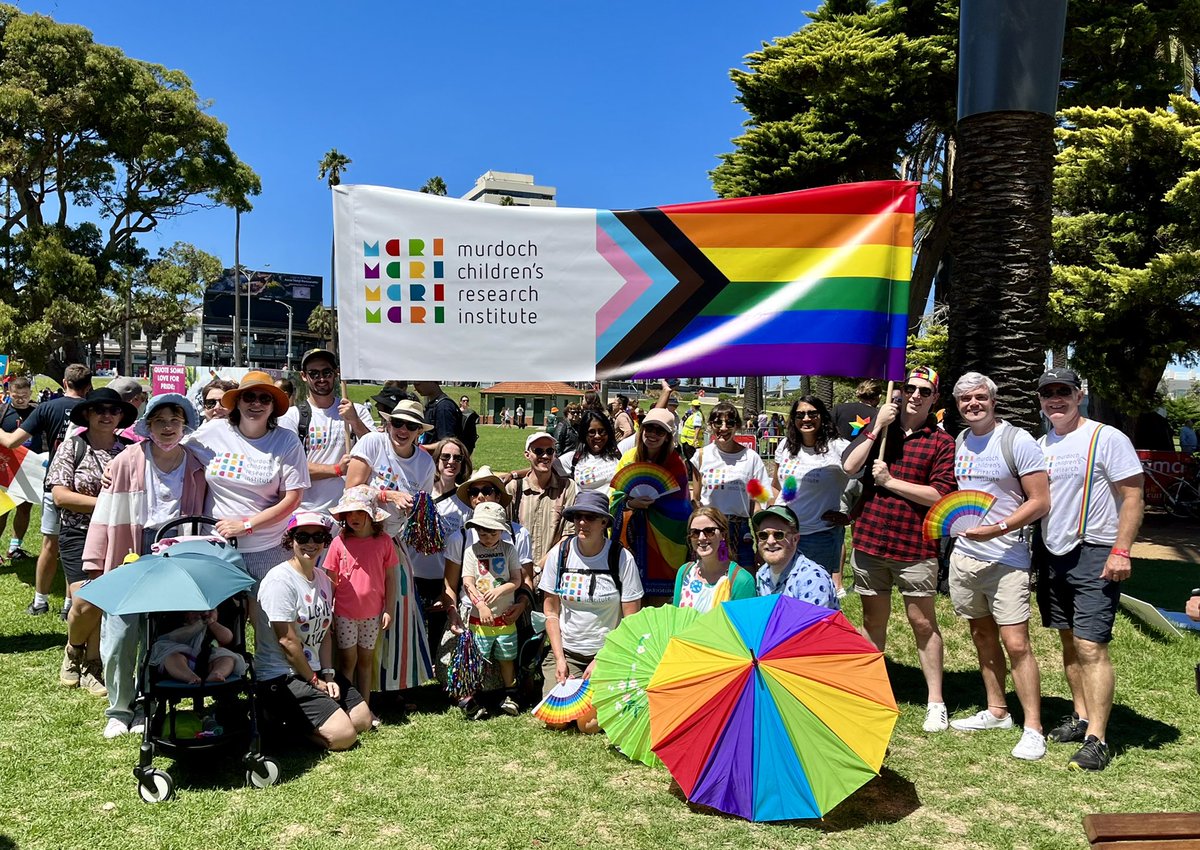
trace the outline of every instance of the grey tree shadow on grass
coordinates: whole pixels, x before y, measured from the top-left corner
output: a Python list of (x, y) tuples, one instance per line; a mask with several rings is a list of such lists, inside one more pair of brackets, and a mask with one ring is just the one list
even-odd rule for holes
[[(50, 649), (61, 648), (65, 642), (65, 636), (60, 633), (50, 632), (48, 633), (27, 633), (11, 635), (0, 635), (0, 655), (7, 655), (30, 652), (38, 652)], [(2, 844), (0, 850), (3, 850)]]
[(0, 833), (0, 850), (17, 850), (18, 846), (19, 846), (15, 840), (8, 836)]
[[(173, 761), (166, 759), (156, 760), (156, 765), (171, 775), (178, 793), (202, 790), (232, 790), (246, 786), (246, 770), (240, 762), (246, 748), (231, 748), (226, 753), (209, 755), (192, 759), (184, 758)], [(296, 742), (285, 747), (277, 744), (269, 748), (264, 747), (263, 752), (279, 762), (281, 770), (278, 785), (283, 785), (305, 774), (325, 757), (330, 754), (307, 742)], [(136, 793), (136, 780), (130, 777), (131, 789)]]

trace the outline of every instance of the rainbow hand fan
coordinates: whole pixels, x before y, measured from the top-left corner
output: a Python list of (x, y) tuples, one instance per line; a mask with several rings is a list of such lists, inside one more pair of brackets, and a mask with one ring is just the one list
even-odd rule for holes
[(671, 493), (677, 492), (681, 489), (674, 477), (662, 467), (648, 462), (633, 462), (616, 471), (610, 483), (611, 489), (623, 491), (628, 498), (642, 498), (655, 499)]
[(983, 491), (975, 490), (958, 490), (945, 496), (928, 509), (924, 523), (923, 532), (926, 539), (933, 540), (945, 537), (958, 537), (966, 531), (982, 524), (984, 517), (996, 501), (996, 497)]
[(590, 679), (568, 679), (564, 683), (556, 685), (551, 691), (532, 711), (532, 715), (547, 724), (560, 725), (573, 721), (587, 713), (592, 707), (590, 684)]

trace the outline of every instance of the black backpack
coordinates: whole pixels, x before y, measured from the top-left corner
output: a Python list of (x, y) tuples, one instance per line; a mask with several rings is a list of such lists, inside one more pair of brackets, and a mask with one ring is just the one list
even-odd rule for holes
[(312, 406), (306, 399), (297, 405), (298, 416), (297, 431), (298, 436), (307, 455), (309, 447), (309, 433), (312, 417)]
[[(570, 544), (575, 535), (563, 537), (559, 545), (558, 570), (556, 578), (555, 593), (560, 594), (563, 575), (567, 573), (588, 574), (592, 576), (589, 592), (589, 596), (594, 596), (595, 586), (595, 578), (599, 571), (571, 569), (567, 567)], [(622, 583), (620, 575), (620, 559), (623, 548), (614, 541), (610, 539), (607, 560), (607, 572), (615, 586), (619, 597), (622, 592)]]

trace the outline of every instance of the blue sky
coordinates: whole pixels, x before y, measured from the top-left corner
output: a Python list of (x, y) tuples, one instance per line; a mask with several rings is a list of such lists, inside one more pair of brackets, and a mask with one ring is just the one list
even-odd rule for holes
[[(231, 146), (262, 178), (263, 192), (242, 222), (241, 259), (247, 267), (327, 277), (331, 214), (328, 188), (317, 180), (317, 162), (333, 146), (354, 161), (342, 181), (417, 189), (432, 174), (444, 177), (453, 196), (463, 194), (488, 169), (532, 173), (539, 183), (557, 186), (560, 206), (626, 208), (713, 198), (708, 173), (746, 118), (727, 74), (764, 41), (793, 32), (806, 22), (800, 5), (770, 0), (573, 3), (565, 2), (472, 3), (146, 2), (63, 0), (17, 3), (22, 10), (86, 26), (99, 42), (119, 47), (129, 56), (183, 70), (215, 116), (228, 124)], [(234, 213), (220, 209), (184, 215), (142, 240), (151, 249), (179, 240), (191, 242), (233, 264)]]

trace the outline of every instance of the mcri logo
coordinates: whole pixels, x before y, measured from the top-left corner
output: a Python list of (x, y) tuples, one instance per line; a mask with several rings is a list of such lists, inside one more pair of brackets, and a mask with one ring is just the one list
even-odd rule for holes
[[(444, 239), (439, 238), (395, 238), (363, 243), (363, 270), (367, 323), (382, 323), (385, 317), (392, 324), (444, 324), (444, 253)], [(384, 285), (383, 279), (404, 282)], [(384, 306), (385, 299), (391, 306)], [(383, 255), (380, 250), (382, 241)]]

